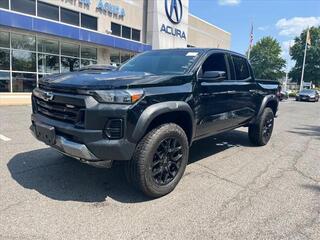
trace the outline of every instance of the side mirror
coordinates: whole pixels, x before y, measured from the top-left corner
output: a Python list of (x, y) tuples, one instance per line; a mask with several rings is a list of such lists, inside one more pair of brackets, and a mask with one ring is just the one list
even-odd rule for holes
[(204, 72), (201, 78), (202, 81), (213, 81), (222, 80), (226, 79), (226, 72), (224, 71), (207, 71), (205, 72)]

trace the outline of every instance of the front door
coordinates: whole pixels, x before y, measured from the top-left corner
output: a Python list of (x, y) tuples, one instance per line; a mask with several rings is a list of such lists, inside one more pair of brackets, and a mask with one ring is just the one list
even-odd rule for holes
[[(231, 76), (230, 67), (228, 63), (228, 55), (224, 53), (213, 53), (207, 57), (198, 73), (198, 88), (199, 96), (197, 126), (196, 136), (199, 138), (218, 133), (229, 127), (230, 123), (230, 118), (229, 113), (233, 107), (233, 100), (231, 96), (233, 93), (233, 89), (230, 85), (230, 81)], [(213, 71), (226, 72), (225, 77), (214, 81), (210, 80), (206, 81), (201, 78), (207, 71)]]

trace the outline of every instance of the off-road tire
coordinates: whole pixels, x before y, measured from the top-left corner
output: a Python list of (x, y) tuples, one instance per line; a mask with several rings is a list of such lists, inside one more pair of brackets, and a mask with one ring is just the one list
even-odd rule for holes
[(271, 137), (273, 129), (274, 123), (274, 114), (271, 108), (268, 107), (263, 110), (263, 112), (255, 124), (249, 125), (248, 134), (250, 141), (254, 144), (258, 146), (262, 146), (266, 145), (269, 141)]
[[(182, 177), (184, 173), (188, 161), (189, 149), (188, 138), (182, 128), (175, 124), (170, 123), (168, 124), (163, 124), (152, 130), (138, 143), (132, 159), (128, 163), (125, 170), (128, 181), (134, 185), (138, 189), (142, 191), (146, 195), (154, 198), (163, 196), (171, 192), (176, 186)], [(157, 183), (153, 176), (153, 169), (152, 165), (154, 164), (156, 153), (163, 142), (168, 140), (166, 139), (177, 139), (181, 146), (181, 163), (179, 169), (175, 171), (176, 175), (168, 184), (162, 185)]]

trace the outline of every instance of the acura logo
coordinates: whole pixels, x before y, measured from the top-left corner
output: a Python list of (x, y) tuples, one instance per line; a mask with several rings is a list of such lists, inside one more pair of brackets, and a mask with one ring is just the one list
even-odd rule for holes
[(181, 0), (165, 0), (165, 6), (166, 14), (168, 18), (172, 23), (177, 24), (181, 22), (183, 13), (183, 8)]

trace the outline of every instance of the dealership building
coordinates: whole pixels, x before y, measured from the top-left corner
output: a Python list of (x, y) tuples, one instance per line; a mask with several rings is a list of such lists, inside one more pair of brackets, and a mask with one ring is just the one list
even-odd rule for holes
[[(30, 102), (30, 93), (37, 85), (39, 79), (49, 74), (60, 73), (76, 70), (84, 66), (92, 64), (107, 64), (118, 65), (126, 61), (138, 53), (153, 49), (195, 47), (204, 47), (229, 49), (231, 42), (231, 34), (189, 13), (189, 0), (0, 0), (0, 104), (16, 104)], [(208, 6), (203, 6), (208, 10)]]

